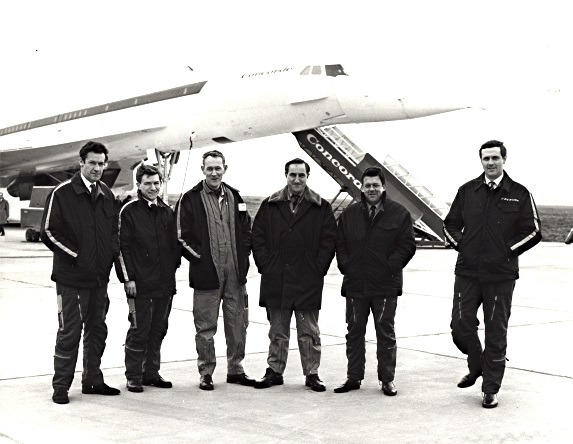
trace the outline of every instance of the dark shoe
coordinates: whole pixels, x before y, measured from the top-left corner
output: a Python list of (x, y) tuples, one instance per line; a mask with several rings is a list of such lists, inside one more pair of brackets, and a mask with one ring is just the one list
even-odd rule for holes
[(347, 379), (344, 384), (334, 389), (335, 394), (336, 393), (345, 393), (353, 390), (357, 390), (360, 389), (361, 383), (359, 380), (349, 379)]
[(227, 383), (236, 383), (245, 386), (254, 386), (256, 382), (254, 379), (248, 377), (245, 373), (240, 373), (242, 374), (227, 375)]
[(498, 406), (498, 403), (497, 394), (488, 394), (484, 393), (483, 395), (482, 406), (485, 408), (494, 408)]
[(203, 390), (209, 390), (209, 391), (214, 389), (214, 385), (213, 383), (212, 376), (208, 374), (201, 376), (200, 381), (199, 388)]
[(56, 387), (54, 390), (52, 398), (53, 402), (57, 404), (65, 404), (69, 403), (68, 392), (65, 388), (61, 387)]
[(147, 386), (154, 386), (160, 388), (172, 388), (172, 383), (169, 381), (164, 380), (159, 374), (153, 379), (149, 379), (143, 378), (142, 383), (142, 385)]
[(318, 392), (322, 392), (326, 390), (325, 386), (320, 379), (318, 375), (319, 374), (311, 374), (306, 376), (305, 386), (310, 387), (312, 391)]
[(282, 385), (284, 382), (282, 374), (276, 372), (270, 368), (267, 368), (265, 375), (260, 381), (256, 381), (253, 388), (260, 389), (268, 388), (274, 385)]
[(128, 379), (126, 385), (126, 387), (128, 391), (138, 393), (143, 392), (142, 382), (141, 379), (137, 378), (135, 379)]
[(92, 386), (82, 385), (82, 394), (95, 394), (107, 396), (114, 396), (120, 394), (120, 390), (110, 387), (107, 384), (103, 383), (98, 385)]
[(397, 394), (397, 390), (392, 380), (388, 382), (382, 382), (382, 392), (387, 396), (394, 396)]
[(463, 376), (459, 383), (456, 385), (460, 388), (467, 388), (473, 386), (478, 378), (483, 374), (481, 372), (477, 374), (468, 373), (467, 375)]

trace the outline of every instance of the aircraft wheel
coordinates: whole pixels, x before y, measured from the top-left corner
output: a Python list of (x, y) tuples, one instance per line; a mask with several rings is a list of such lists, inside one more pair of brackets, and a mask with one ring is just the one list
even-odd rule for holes
[(30, 228), (28, 229), (27, 229), (25, 233), (25, 237), (28, 242), (38, 242), (39, 240), (39, 233), (34, 230), (35, 229)]

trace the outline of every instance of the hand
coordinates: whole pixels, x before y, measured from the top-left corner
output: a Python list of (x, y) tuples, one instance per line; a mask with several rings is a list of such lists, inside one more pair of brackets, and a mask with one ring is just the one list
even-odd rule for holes
[(124, 288), (126, 293), (128, 297), (136, 297), (136, 285), (134, 281), (128, 281), (124, 283)]

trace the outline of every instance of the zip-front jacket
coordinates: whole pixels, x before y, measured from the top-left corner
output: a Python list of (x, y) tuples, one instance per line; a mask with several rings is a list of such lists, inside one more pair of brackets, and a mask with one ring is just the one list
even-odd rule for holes
[(526, 188), (513, 180), (505, 173), (497, 189), (490, 191), (485, 183), (485, 173), (463, 185), (459, 189), (449, 212), (444, 222), (444, 231), (447, 241), (459, 252), (455, 270), (455, 275), (477, 278), (484, 281), (500, 281), (517, 279), (519, 275), (518, 256), (539, 243), (542, 237), (538, 212), (532, 196)]
[[(176, 210), (177, 235), (182, 247), (182, 253), (189, 261), (189, 286), (198, 290), (214, 290), (219, 288), (220, 284), (211, 252), (209, 230), (206, 211), (202, 199), (201, 194), (204, 184), (203, 180), (183, 195), (177, 203)], [(238, 275), (239, 285), (246, 284), (249, 265), (249, 257), (251, 249), (251, 218), (246, 209), (246, 205), (237, 190), (222, 182), (226, 191), (232, 193), (234, 197), (234, 233), (236, 241)]]
[(95, 204), (92, 204), (90, 194), (78, 172), (70, 179), (57, 186), (47, 198), (41, 228), (41, 240), (54, 253), (51, 279), (66, 286), (84, 288), (100, 287), (107, 284), (112, 264), (118, 253), (117, 232), (117, 221), (118, 209), (112, 192), (103, 182), (99, 181), (99, 191)]
[(338, 268), (344, 275), (341, 293), (345, 297), (348, 292), (364, 294), (374, 296), (398, 296), (402, 295), (403, 275), (403, 269), (415, 254), (416, 249), (415, 240), (410, 213), (401, 205), (387, 197), (384, 192), (380, 209), (371, 224), (369, 217), (368, 204), (363, 194), (362, 201), (349, 205), (340, 216), (338, 226), (336, 249)]
[(119, 261), (120, 267), (116, 267), (117, 274), (120, 282), (134, 281), (136, 285), (137, 298), (151, 298), (170, 297), (176, 293), (175, 273), (180, 261), (180, 245), (177, 239), (175, 219), (173, 210), (158, 197), (156, 205), (150, 206), (148, 201), (138, 192), (138, 199), (130, 201), (121, 209), (119, 217), (119, 240), (120, 250)]

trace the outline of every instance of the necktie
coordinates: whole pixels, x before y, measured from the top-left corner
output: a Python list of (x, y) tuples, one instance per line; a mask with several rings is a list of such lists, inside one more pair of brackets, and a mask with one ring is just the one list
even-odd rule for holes
[(91, 190), (90, 197), (91, 195), (91, 200), (92, 204), (95, 204), (97, 199), (97, 185), (94, 183), (93, 182), (90, 186)]
[(375, 205), (371, 205), (370, 212), (370, 221), (373, 221), (374, 217), (375, 217), (376, 207)]
[(492, 191), (496, 189), (496, 185), (494, 181), (490, 181), (488, 184), (489, 190)]
[(292, 212), (295, 213), (297, 209), (300, 197), (299, 195), (295, 194), (294, 193), (291, 197), (292, 208)]

